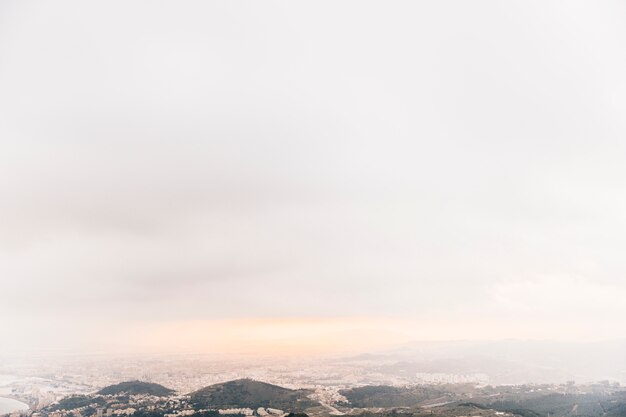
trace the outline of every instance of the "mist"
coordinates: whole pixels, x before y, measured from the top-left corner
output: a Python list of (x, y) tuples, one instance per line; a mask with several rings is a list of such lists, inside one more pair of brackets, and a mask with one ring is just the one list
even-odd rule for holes
[[(4, 358), (56, 358), (71, 355), (209, 355), (234, 358), (341, 358), (367, 354), (383, 356), (385, 364), (407, 361), (416, 373), (488, 373), (494, 383), (624, 380), (623, 343), (626, 327), (624, 236), (626, 226), (624, 117), (626, 110), (626, 8), (621, 2), (341, 2), (76, 2), (0, 1), (0, 356)], [(438, 347), (430, 352), (410, 350), (431, 343)]]

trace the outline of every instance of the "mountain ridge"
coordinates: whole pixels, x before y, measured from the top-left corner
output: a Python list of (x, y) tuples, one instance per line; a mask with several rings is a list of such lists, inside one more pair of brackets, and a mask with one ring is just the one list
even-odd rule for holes
[(247, 378), (244, 378), (211, 385), (190, 393), (191, 403), (204, 407), (227, 408), (245, 408), (268, 407), (279, 409), (299, 410), (318, 405), (318, 403), (308, 398), (312, 391), (303, 389), (295, 390)]
[(147, 382), (136, 380), (131, 381), (126, 381), (105, 387), (98, 391), (98, 394), (103, 395), (117, 395), (121, 394), (138, 395), (152, 395), (161, 397), (168, 396), (174, 393), (175, 391), (156, 383)]

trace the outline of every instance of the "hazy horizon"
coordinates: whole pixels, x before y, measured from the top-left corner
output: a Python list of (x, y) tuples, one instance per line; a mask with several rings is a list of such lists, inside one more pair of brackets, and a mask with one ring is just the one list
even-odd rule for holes
[(182, 353), (284, 355), (343, 355), (390, 350), (418, 341), (550, 340), (575, 344), (626, 340), (626, 261), (624, 257), (626, 224), (626, 53), (626, 4), (615, 1), (280, 2), (0, 1), (0, 357), (28, 352)]

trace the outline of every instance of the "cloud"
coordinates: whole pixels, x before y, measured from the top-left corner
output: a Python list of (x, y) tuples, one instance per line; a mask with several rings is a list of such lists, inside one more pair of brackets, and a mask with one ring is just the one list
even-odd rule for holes
[(592, 317), (600, 321), (612, 318), (624, 313), (624, 306), (620, 301), (626, 294), (626, 286), (603, 283), (580, 277), (552, 276), (547, 276), (531, 280), (525, 280), (496, 283), (491, 289), (491, 297), (497, 304), (497, 308), (509, 312), (514, 312), (537, 317), (542, 317), (558, 315), (562, 317), (577, 316), (582, 313), (587, 317)]
[(554, 328), (589, 317), (601, 321), (621, 310), (616, 305), (626, 267), (621, 251), (625, 215), (622, 147), (626, 61), (621, 53), (626, 34), (615, 18), (622, 9), (613, 3), (559, 7), (541, 5), (457, 4), (453, 7), (403, 2), (391, 5), (363, 2), (305, 5), (279, 3), (238, 5), (191, 2), (184, 5), (109, 2), (105, 4), (20, 2), (0, 5), (0, 91), (0, 316), (11, 317), (2, 327), (21, 328), (16, 334), (39, 334), (57, 326), (70, 344), (83, 345), (91, 328), (114, 329), (129, 320), (135, 326), (173, 322), (283, 318), (330, 318), (379, 317), (426, 329), (422, 334), (440, 338), (491, 334), (489, 321), (501, 316), (517, 326), (518, 334), (545, 336), (547, 329), (531, 330), (539, 318)]

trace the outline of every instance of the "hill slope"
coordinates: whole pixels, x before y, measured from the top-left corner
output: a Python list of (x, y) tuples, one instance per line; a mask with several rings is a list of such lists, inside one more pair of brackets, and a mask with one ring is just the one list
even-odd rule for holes
[(319, 405), (306, 397), (312, 392), (305, 390), (293, 390), (262, 382), (249, 379), (240, 379), (206, 387), (190, 394), (192, 403), (198, 406), (206, 408), (245, 408), (268, 407), (289, 411), (302, 410), (306, 408)]
[(158, 384), (139, 381), (126, 381), (128, 382), (123, 382), (103, 388), (97, 393), (103, 395), (116, 395), (120, 394), (141, 395), (141, 394), (159, 396), (167, 396), (173, 394), (174, 391)]
[(451, 398), (442, 399), (447, 394), (444, 390), (438, 387), (426, 386), (402, 387), (382, 386), (366, 386), (342, 390), (340, 392), (348, 401), (352, 406), (361, 408), (372, 407), (410, 407), (429, 400), (438, 399), (442, 402), (450, 401)]

